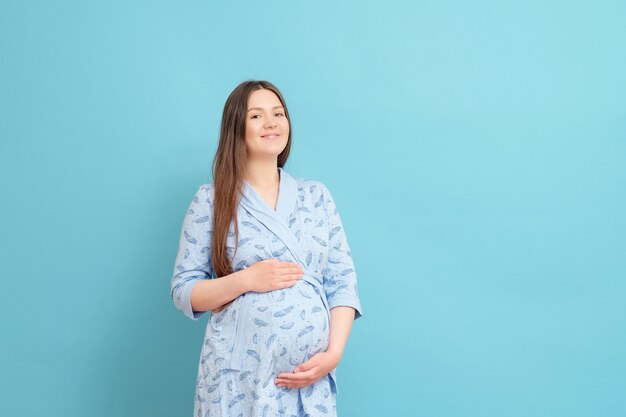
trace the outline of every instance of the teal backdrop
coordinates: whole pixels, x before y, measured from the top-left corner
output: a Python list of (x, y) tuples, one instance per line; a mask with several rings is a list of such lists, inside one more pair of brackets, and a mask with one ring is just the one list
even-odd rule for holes
[(199, 184), (212, 181), (210, 172), (224, 103), (231, 90), (244, 79), (267, 79), (284, 93), (292, 117), (293, 147), (286, 169), (294, 175), (324, 181), (336, 199), (354, 256), (364, 317), (355, 323), (338, 370), (339, 416), (510, 417), (614, 417), (626, 415), (626, 3), (618, 1), (354, 1), (350, 2), (242, 1), (1, 1), (0, 6), (0, 78), (2, 315), (0, 353), (0, 416), (192, 416), (195, 376), (207, 318), (194, 322), (175, 309), (168, 290), (184, 214)]

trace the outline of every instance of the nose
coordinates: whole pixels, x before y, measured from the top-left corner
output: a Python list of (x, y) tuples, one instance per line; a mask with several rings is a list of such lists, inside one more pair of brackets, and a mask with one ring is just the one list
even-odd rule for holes
[(276, 124), (276, 122), (274, 118), (272, 117), (270, 118), (268, 118), (265, 125), (268, 126), (275, 126)]

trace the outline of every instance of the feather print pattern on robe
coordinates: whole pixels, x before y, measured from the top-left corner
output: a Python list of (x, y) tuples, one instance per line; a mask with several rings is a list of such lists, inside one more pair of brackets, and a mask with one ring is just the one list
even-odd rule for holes
[[(314, 384), (300, 389), (277, 387), (273, 381), (281, 372), (293, 372), (294, 367), (304, 362), (317, 353), (327, 349), (329, 339), (330, 309), (337, 306), (349, 306), (355, 308), (355, 320), (362, 316), (353, 261), (337, 208), (328, 188), (319, 181), (293, 177), (279, 167), (280, 184), (276, 210), (272, 209), (248, 182), (244, 181), (243, 196), (238, 208), (239, 246), (232, 263), (234, 271), (246, 268), (257, 262), (270, 258), (299, 263), (305, 271), (303, 278), (292, 287), (261, 293), (249, 291), (241, 295), (222, 311), (209, 316), (199, 360), (194, 403), (194, 417), (254, 416), (336, 416), (336, 369)], [(175, 306), (192, 320), (197, 320), (207, 312), (192, 311), (190, 299), (191, 289), (198, 280), (216, 278), (211, 265), (211, 239), (213, 196), (213, 184), (202, 184), (195, 194), (184, 219), (170, 290)], [(234, 251), (234, 227), (232, 223), (227, 240), (227, 251), (232, 258)]]

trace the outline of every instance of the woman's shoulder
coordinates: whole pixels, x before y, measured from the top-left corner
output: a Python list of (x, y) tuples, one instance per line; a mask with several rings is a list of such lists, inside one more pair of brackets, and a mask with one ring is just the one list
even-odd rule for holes
[(309, 194), (317, 195), (324, 194), (327, 190), (326, 186), (322, 181), (310, 178), (300, 177), (295, 177), (298, 184), (298, 188), (302, 191)]
[(201, 183), (198, 187), (194, 197), (194, 203), (209, 203), (212, 207), (214, 195), (214, 183)]
[(316, 179), (299, 177), (297, 179), (300, 196), (300, 199), (306, 202), (305, 204), (310, 204), (312, 207), (327, 209), (328, 204), (333, 200), (330, 192), (326, 185), (321, 181)]
[(205, 192), (213, 192), (214, 184), (212, 183), (203, 183), (199, 185), (198, 189), (201, 190)]

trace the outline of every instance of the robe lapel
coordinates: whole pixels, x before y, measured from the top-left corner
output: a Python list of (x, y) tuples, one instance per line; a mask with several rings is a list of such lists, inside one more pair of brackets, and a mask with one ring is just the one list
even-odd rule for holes
[(283, 169), (279, 167), (280, 177), (280, 182), (276, 210), (273, 210), (245, 179), (244, 181), (243, 192), (240, 205), (266, 227), (269, 231), (273, 233), (282, 241), (298, 263), (305, 267), (305, 256), (303, 252), (302, 247), (289, 227), (288, 222), (291, 215), (296, 206), (298, 195), (298, 188), (297, 181)]

